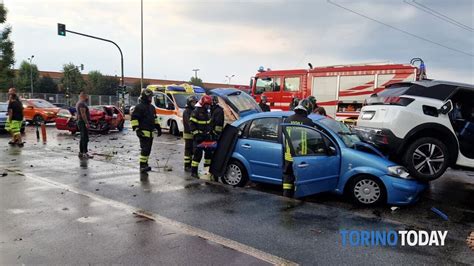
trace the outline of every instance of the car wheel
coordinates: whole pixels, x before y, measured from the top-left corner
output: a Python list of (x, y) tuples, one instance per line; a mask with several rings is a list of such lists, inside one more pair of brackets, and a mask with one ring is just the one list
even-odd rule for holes
[(40, 115), (35, 115), (32, 122), (33, 122), (34, 125), (41, 125), (44, 121), (43, 117)]
[(235, 160), (232, 160), (227, 166), (226, 172), (225, 172), (224, 176), (221, 177), (222, 182), (225, 184), (234, 186), (241, 187), (245, 186), (248, 181), (248, 176), (245, 167), (239, 162)]
[(347, 191), (352, 201), (358, 204), (369, 206), (378, 205), (386, 202), (386, 191), (384, 186), (382, 182), (378, 179), (374, 177), (366, 175), (362, 175), (357, 177), (350, 181)]
[(122, 121), (117, 127), (118, 131), (122, 131), (124, 128), (124, 121)]
[(404, 163), (411, 175), (422, 181), (431, 181), (437, 179), (444, 173), (448, 166), (449, 158), (449, 153), (445, 144), (437, 139), (429, 137), (425, 137), (417, 140), (410, 144), (407, 149), (403, 159)]
[(175, 136), (179, 136), (179, 131), (178, 126), (176, 122), (177, 121), (172, 120), (174, 121), (171, 121), (170, 126), (170, 134), (171, 134)]

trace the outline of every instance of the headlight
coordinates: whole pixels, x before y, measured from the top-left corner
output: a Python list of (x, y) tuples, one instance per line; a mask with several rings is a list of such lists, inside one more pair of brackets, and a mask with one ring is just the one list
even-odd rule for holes
[(409, 175), (408, 171), (405, 167), (401, 166), (391, 166), (387, 168), (388, 172), (389, 175), (399, 177), (405, 179), (411, 179), (413, 178)]
[(374, 116), (376, 112), (374, 111), (363, 111), (361, 115), (361, 119), (364, 120), (371, 120)]

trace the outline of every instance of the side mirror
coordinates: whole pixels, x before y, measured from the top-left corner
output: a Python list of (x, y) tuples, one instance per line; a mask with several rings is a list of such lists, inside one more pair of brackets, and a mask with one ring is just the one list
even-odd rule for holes
[(451, 100), (448, 100), (448, 101), (444, 103), (438, 111), (438, 113), (446, 115), (447, 114), (453, 110), (453, 105)]

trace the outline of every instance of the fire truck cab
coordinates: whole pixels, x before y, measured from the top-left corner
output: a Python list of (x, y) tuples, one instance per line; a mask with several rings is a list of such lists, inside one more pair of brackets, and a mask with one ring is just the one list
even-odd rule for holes
[(418, 68), (411, 64), (365, 64), (361, 65), (345, 65), (322, 67), (318, 67), (310, 69), (286, 70), (264, 70), (262, 66), (251, 82), (252, 94), (258, 103), (262, 95), (266, 95), (272, 110), (289, 110), (290, 103), (294, 97), (302, 99), (312, 95), (316, 97), (318, 106), (324, 107), (328, 116), (341, 120), (356, 121), (365, 99), (383, 90), (388, 85), (399, 82), (419, 80), (424, 72), (424, 64), (422, 71)]
[(184, 130), (182, 115), (187, 102), (187, 98), (191, 95), (195, 95), (199, 98), (205, 94), (205, 90), (200, 87), (186, 84), (176, 85), (150, 85), (146, 87), (152, 90), (154, 94), (152, 103), (155, 107), (157, 116), (160, 121), (160, 125), (162, 129), (168, 129), (170, 134), (177, 136)]

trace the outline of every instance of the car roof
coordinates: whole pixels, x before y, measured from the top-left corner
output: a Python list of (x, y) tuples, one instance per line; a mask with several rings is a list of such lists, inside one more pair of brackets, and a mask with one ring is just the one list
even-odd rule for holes
[(215, 94), (219, 96), (226, 96), (236, 92), (240, 92), (245, 93), (244, 91), (233, 88), (215, 88), (210, 91), (211, 94)]
[[(236, 121), (236, 122), (240, 122), (237, 124), (241, 124), (247, 122), (247, 121), (259, 118), (276, 118), (287, 117), (292, 115), (295, 113), (292, 111), (273, 111), (269, 112), (262, 112), (246, 116)], [(325, 118), (325, 116), (322, 116), (318, 114), (312, 114), (308, 117), (315, 122)]]
[(408, 82), (403, 82), (391, 84), (392, 85), (393, 85), (414, 84), (425, 87), (430, 87), (438, 85), (448, 85), (452, 86), (469, 88), (474, 90), (474, 85), (472, 84), (456, 82), (440, 80), (430, 80), (426, 79), (428, 80), (423, 80)]

